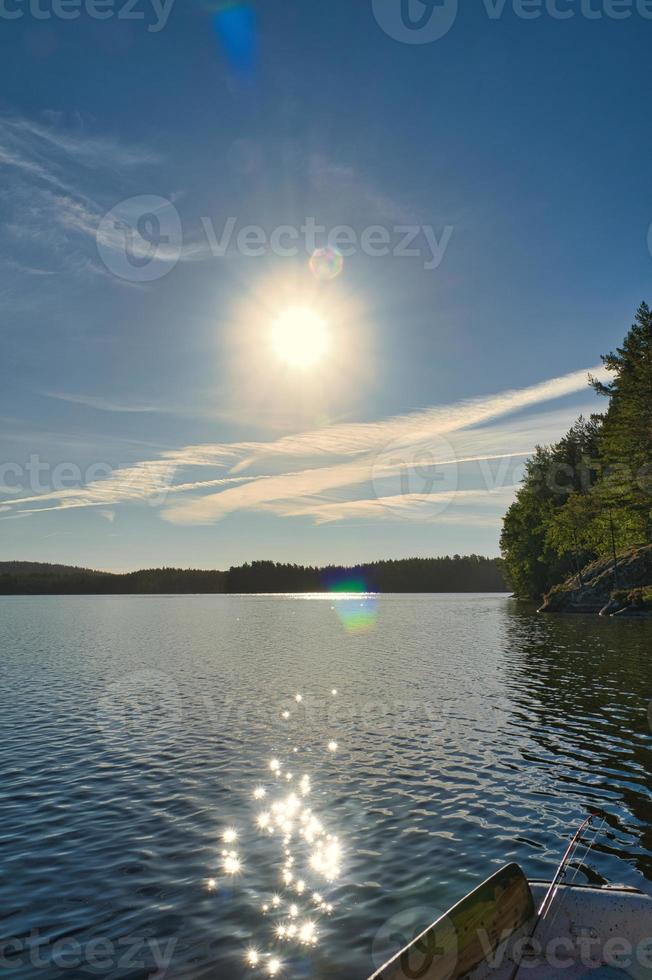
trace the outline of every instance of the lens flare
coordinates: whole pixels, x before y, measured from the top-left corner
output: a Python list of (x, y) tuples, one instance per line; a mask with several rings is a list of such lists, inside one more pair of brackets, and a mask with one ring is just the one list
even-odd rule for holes
[(309, 267), (311, 272), (316, 279), (320, 281), (327, 281), (335, 279), (343, 271), (344, 259), (340, 252), (334, 247), (329, 246), (324, 248), (320, 248), (314, 251), (309, 261)]
[(219, 2), (213, 14), (213, 25), (231, 69), (242, 77), (249, 79), (254, 78), (257, 62), (257, 25), (255, 10), (249, 4), (234, 2)]
[[(345, 579), (331, 584), (330, 591), (335, 602), (334, 607), (340, 621), (349, 633), (360, 633), (367, 632), (373, 629), (376, 623), (378, 614), (378, 594), (367, 592), (365, 583), (360, 579)], [(333, 696), (337, 695), (337, 690), (333, 689)]]

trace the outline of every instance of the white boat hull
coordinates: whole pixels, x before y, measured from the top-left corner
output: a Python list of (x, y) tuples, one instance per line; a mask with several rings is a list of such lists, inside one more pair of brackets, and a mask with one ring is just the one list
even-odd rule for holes
[(370, 980), (538, 980), (561, 977), (571, 980), (607, 980), (613, 979), (652, 980), (652, 898), (630, 888), (559, 885), (550, 909), (541, 920), (537, 911), (551, 885), (541, 882), (528, 882), (517, 865), (510, 865), (495, 874), (428, 928), (375, 974)]

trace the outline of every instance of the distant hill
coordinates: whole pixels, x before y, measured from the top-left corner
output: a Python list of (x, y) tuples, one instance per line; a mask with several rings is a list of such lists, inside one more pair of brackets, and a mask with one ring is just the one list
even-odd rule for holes
[(0, 562), (0, 595), (95, 594), (193, 594), (291, 592), (342, 590), (388, 592), (501, 592), (507, 590), (501, 560), (472, 555), (434, 558), (417, 558), (382, 561), (350, 567), (340, 566), (315, 567), (260, 561), (232, 567), (228, 571), (161, 568), (118, 574), (62, 565), (18, 561)]
[(13, 561), (0, 561), (0, 575), (7, 574), (27, 575), (36, 574), (49, 574), (65, 576), (82, 573), (88, 575), (96, 575), (101, 573), (78, 567), (59, 564), (52, 564), (35, 562)]

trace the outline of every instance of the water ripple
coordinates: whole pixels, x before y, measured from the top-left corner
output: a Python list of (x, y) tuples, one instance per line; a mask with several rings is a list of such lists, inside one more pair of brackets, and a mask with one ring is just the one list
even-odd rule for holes
[(336, 603), (297, 597), (7, 598), (0, 600), (3, 661), (0, 809), (0, 913), (12, 977), (95, 976), (139, 980), (154, 973), (178, 980), (269, 975), (354, 980), (372, 973), (378, 938), (396, 913), (414, 910), (426, 923), (503, 862), (517, 859), (532, 876), (550, 875), (570, 830), (588, 809), (606, 815), (606, 830), (592, 854), (587, 876), (652, 888), (652, 832), (649, 819), (652, 739), (646, 715), (651, 685), (649, 623), (537, 616), (498, 596), (383, 596), (361, 629), (350, 630)]

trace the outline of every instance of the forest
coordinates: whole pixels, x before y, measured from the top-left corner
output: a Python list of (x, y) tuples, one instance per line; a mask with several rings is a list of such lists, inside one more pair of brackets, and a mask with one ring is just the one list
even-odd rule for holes
[(601, 357), (610, 379), (606, 382), (589, 376), (588, 383), (606, 402), (605, 412), (579, 419), (556, 445), (538, 447), (527, 463), (525, 477), (515, 499), (504, 518), (501, 543), (506, 575), (518, 596), (537, 599), (571, 575), (577, 575), (582, 586), (582, 569), (595, 558), (611, 557), (615, 588), (619, 588), (618, 555), (630, 549), (652, 543), (652, 314), (647, 304), (642, 302), (621, 347)]
[(81, 594), (186, 594), (302, 592), (325, 591), (422, 592), (500, 592), (506, 590), (501, 561), (475, 555), (455, 557), (422, 558), (382, 561), (350, 567), (340, 566), (319, 567), (258, 561), (231, 568), (227, 571), (160, 568), (117, 574), (67, 566), (20, 562), (0, 562), (0, 595)]

